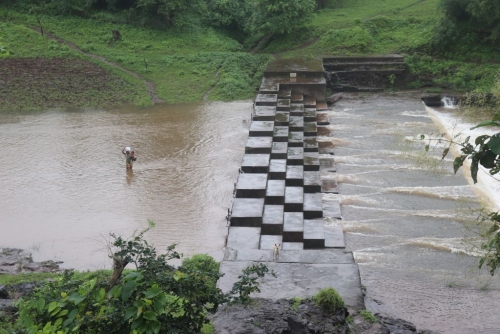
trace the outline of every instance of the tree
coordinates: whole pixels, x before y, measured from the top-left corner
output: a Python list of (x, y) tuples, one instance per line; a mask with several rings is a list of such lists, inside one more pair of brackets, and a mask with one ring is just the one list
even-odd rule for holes
[[(199, 333), (203, 325), (208, 322), (207, 315), (215, 313), (221, 304), (226, 303), (248, 302), (250, 293), (259, 290), (259, 280), (270, 271), (265, 265), (259, 264), (246, 268), (229, 293), (224, 293), (215, 285), (220, 276), (218, 265), (210, 256), (202, 255), (186, 260), (179, 266), (171, 265), (169, 260), (180, 259), (180, 255), (175, 250), (175, 246), (168, 247), (166, 254), (159, 255), (154, 247), (150, 246), (144, 238), (145, 230), (128, 240), (114, 235), (112, 244), (115, 249), (111, 255), (114, 265), (112, 275), (105, 271), (83, 274), (66, 272), (61, 280), (48, 283), (31, 296), (18, 302), (19, 314), (18, 326), (31, 334), (79, 333), (83, 334), (104, 333), (145, 333), (149, 334), (164, 333), (180, 334), (185, 333)], [(124, 271), (128, 264), (135, 266), (136, 270)]]
[(317, 3), (313, 0), (289, 0), (285, 1), (279, 0), (250, 0), (251, 8), (251, 15), (245, 29), (251, 34), (258, 34), (265, 36), (288, 33), (300, 27), (311, 20), (313, 14)]
[(137, 0), (136, 4), (136, 8), (140, 11), (142, 11), (146, 16), (150, 17), (159, 16), (165, 23), (169, 27), (174, 26), (174, 20), (180, 13), (199, 8), (203, 3), (197, 0), (188, 0), (190, 1), (182, 0)]
[(437, 28), (438, 38), (438, 43), (448, 43), (452, 42), (462, 35), (468, 35), (472, 34), (480, 40), (491, 43), (497, 43), (500, 39), (500, 2), (497, 0), (441, 0), (439, 7), (440, 11), (444, 14)]

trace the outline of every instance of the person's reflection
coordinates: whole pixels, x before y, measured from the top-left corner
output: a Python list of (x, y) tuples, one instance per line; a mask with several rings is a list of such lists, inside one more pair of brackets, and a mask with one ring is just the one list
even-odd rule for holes
[(132, 169), (127, 169), (126, 172), (126, 180), (128, 185), (131, 185), (133, 181), (133, 179), (134, 173)]

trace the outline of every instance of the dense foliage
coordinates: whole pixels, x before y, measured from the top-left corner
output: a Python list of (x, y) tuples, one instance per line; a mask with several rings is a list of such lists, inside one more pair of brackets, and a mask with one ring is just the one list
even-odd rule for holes
[[(204, 324), (208, 323), (207, 315), (215, 312), (222, 303), (248, 302), (250, 293), (259, 290), (259, 279), (269, 272), (265, 265), (259, 264), (246, 268), (229, 293), (224, 293), (215, 285), (220, 276), (218, 264), (210, 257), (202, 254), (186, 260), (179, 266), (171, 265), (169, 260), (180, 259), (180, 255), (175, 251), (174, 245), (169, 247), (166, 254), (157, 254), (156, 249), (148, 244), (143, 237), (144, 232), (128, 240), (115, 236), (112, 244), (116, 249), (112, 255), (114, 266), (112, 276), (107, 272), (94, 272), (83, 276), (67, 272), (62, 279), (48, 283), (29, 297), (18, 302), (20, 314), (17, 326), (20, 333), (38, 334), (80, 333), (84, 334), (99, 333), (199, 333)], [(137, 270), (123, 272), (128, 264), (133, 264)]]
[(312, 298), (316, 305), (320, 306), (322, 308), (327, 312), (333, 314), (344, 307), (344, 301), (338, 293), (334, 288), (326, 288), (321, 290), (315, 295)]
[(443, 16), (438, 27), (438, 40), (443, 43), (449, 45), (459, 39), (472, 41), (479, 40), (489, 43), (494, 44), (500, 41), (500, 2), (497, 0), (441, 0), (439, 9), (443, 12)]

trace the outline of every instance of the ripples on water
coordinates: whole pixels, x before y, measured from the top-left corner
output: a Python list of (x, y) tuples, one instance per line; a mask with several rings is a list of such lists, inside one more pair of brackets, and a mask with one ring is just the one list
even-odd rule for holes
[[(36, 260), (54, 259), (64, 261), (64, 266), (81, 269), (91, 269), (111, 266), (102, 245), (110, 231), (127, 237), (145, 226), (148, 219), (153, 219), (157, 225), (146, 237), (161, 250), (172, 243), (178, 243), (178, 249), (186, 255), (209, 253), (220, 259), (227, 230), (224, 216), (231, 203), (233, 186), (244, 151), (247, 129), (241, 124), (248, 119), (252, 110), (252, 102), (237, 102), (171, 106), (161, 105), (146, 109), (129, 109), (106, 111), (19, 113), (0, 115), (0, 144), (3, 160), (0, 172), (0, 246), (32, 249)], [(126, 172), (124, 158), (121, 151), (124, 146), (132, 146), (138, 158), (132, 172)]]
[[(436, 133), (437, 129), (420, 102), (396, 98), (369, 98), (365, 100), (341, 100), (330, 112), (331, 124), (337, 170), (336, 178), (339, 185), (339, 195), (325, 194), (324, 200), (339, 200), (341, 204), (343, 221), (329, 220), (329, 224), (342, 224), (345, 232), (348, 249), (353, 250), (359, 266), (363, 285), (367, 287), (367, 307), (374, 312), (380, 312), (414, 322), (421, 329), (429, 329), (447, 333), (500, 333), (500, 319), (497, 315), (499, 306), (500, 286), (498, 277), (491, 279), (488, 274), (477, 270), (478, 258), (469, 255), (478, 255), (477, 250), (472, 248), (472, 243), (465, 242), (463, 236), (469, 236), (471, 242), (478, 241), (465, 227), (467, 207), (477, 207), (478, 200), (463, 176), (454, 176), (450, 158), (446, 160), (440, 174), (433, 174), (408, 159), (409, 152), (401, 152), (399, 140), (422, 133)], [(423, 151), (423, 146), (410, 148)]]

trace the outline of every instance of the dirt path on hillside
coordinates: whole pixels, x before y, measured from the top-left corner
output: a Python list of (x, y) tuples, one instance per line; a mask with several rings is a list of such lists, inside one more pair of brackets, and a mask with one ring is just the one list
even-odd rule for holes
[[(146, 79), (140, 75), (134, 72), (124, 68), (119, 65), (108, 60), (105, 57), (90, 53), (84, 51), (75, 44), (52, 34), (45, 33), (44, 36), (59, 43), (64, 44), (76, 51), (87, 56), (100, 61), (111, 67), (116, 68), (132, 76), (137, 79), (142, 80), (147, 87), (152, 100), (154, 104), (166, 102), (158, 97), (156, 93), (155, 94), (154, 84)], [(33, 28), (34, 31), (40, 33), (38, 30)]]

